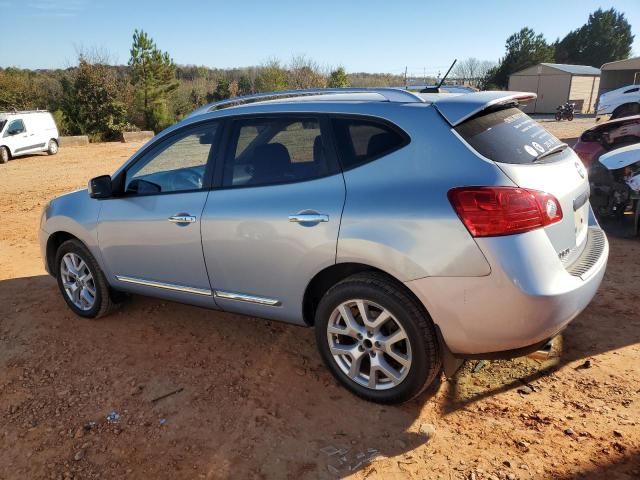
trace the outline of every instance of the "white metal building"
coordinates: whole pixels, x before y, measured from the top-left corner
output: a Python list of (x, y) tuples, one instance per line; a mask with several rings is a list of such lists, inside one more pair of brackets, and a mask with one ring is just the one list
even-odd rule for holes
[(525, 106), (523, 110), (528, 113), (555, 113), (557, 106), (569, 101), (576, 103), (576, 112), (589, 113), (594, 113), (600, 82), (600, 70), (590, 66), (561, 64), (541, 63), (512, 74), (509, 78), (508, 90), (515, 91), (535, 92), (538, 97), (536, 101)]
[(632, 84), (640, 84), (640, 57), (636, 57), (628, 59), (606, 63), (601, 67), (601, 80), (599, 92), (600, 94)]

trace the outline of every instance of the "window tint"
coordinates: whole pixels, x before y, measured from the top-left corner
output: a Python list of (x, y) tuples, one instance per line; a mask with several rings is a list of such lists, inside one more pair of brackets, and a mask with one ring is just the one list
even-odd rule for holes
[(7, 133), (11, 132), (13, 134), (23, 133), (26, 130), (24, 124), (22, 120), (13, 120), (9, 125), (7, 129)]
[[(537, 122), (517, 108), (513, 107), (490, 112), (476, 116), (456, 127), (455, 130), (469, 143), (472, 148), (485, 157), (500, 163), (521, 164), (533, 163), (537, 156), (562, 143)], [(571, 149), (566, 149), (564, 154), (545, 157), (545, 162), (563, 159), (565, 154), (570, 154)]]
[(338, 144), (340, 158), (343, 169), (349, 169), (385, 155), (407, 144), (407, 139), (398, 132), (385, 124), (373, 121), (361, 119), (347, 119), (340, 118), (332, 120)]
[(213, 147), (217, 126), (216, 124), (209, 124), (186, 130), (168, 140), (158, 148), (153, 150), (126, 172), (125, 188), (127, 192), (146, 194), (184, 191), (201, 189), (203, 185), (206, 165)]
[(231, 142), (233, 155), (226, 161), (223, 182), (223, 186), (255, 186), (308, 180), (326, 175), (329, 171), (324, 151), (320, 123), (318, 119), (307, 119), (278, 117), (278, 118), (240, 120), (235, 122)]

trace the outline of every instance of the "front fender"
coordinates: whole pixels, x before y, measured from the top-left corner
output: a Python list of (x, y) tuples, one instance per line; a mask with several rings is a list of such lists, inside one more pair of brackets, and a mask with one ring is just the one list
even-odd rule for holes
[[(44, 232), (41, 236), (41, 242), (48, 242), (53, 235), (63, 232), (71, 235), (83, 242), (100, 265), (101, 269), (106, 270), (98, 244), (98, 222), (101, 206), (100, 201), (89, 197), (86, 189), (70, 193), (56, 198), (50, 202), (43, 213), (41, 228)], [(46, 243), (40, 249), (47, 254)]]

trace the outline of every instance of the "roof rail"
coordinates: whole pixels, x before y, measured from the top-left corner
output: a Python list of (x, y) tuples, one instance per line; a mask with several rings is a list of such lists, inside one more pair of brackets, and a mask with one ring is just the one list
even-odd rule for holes
[(18, 114), (41, 113), (48, 112), (48, 110), (43, 110), (39, 109), (33, 110), (26, 110), (22, 111), (13, 109), (15, 110), (5, 111), (0, 111), (0, 114), (9, 114), (13, 115)]
[(226, 107), (282, 98), (331, 94), (368, 93), (372, 93), (377, 94), (383, 97), (384, 101), (400, 103), (424, 103), (423, 99), (414, 93), (404, 89), (387, 87), (375, 88), (368, 88), (350, 87), (348, 88), (325, 88), (290, 90), (286, 90), (260, 93), (244, 96), (231, 98), (216, 102), (211, 103), (197, 109), (186, 117), (191, 117), (214, 111)]

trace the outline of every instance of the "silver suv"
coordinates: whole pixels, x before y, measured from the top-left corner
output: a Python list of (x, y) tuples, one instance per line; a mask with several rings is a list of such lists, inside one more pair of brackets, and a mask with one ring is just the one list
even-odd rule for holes
[(462, 95), (431, 94), (419, 95), (397, 89), (339, 89), (262, 94), (210, 104), (155, 137), (112, 175), (91, 179), (88, 189), (57, 197), (44, 210), (40, 227), (41, 248), (47, 270), (56, 277), (63, 297), (75, 314), (92, 319), (107, 314), (125, 293), (148, 295), (210, 308), (314, 327), (321, 356), (335, 377), (354, 393), (374, 402), (397, 403), (416, 397), (455, 359), (520, 356), (545, 344), (586, 307), (598, 289), (607, 265), (608, 242), (590, 210), (588, 176), (575, 153), (517, 108), (520, 101), (536, 98), (532, 93), (485, 92)]

